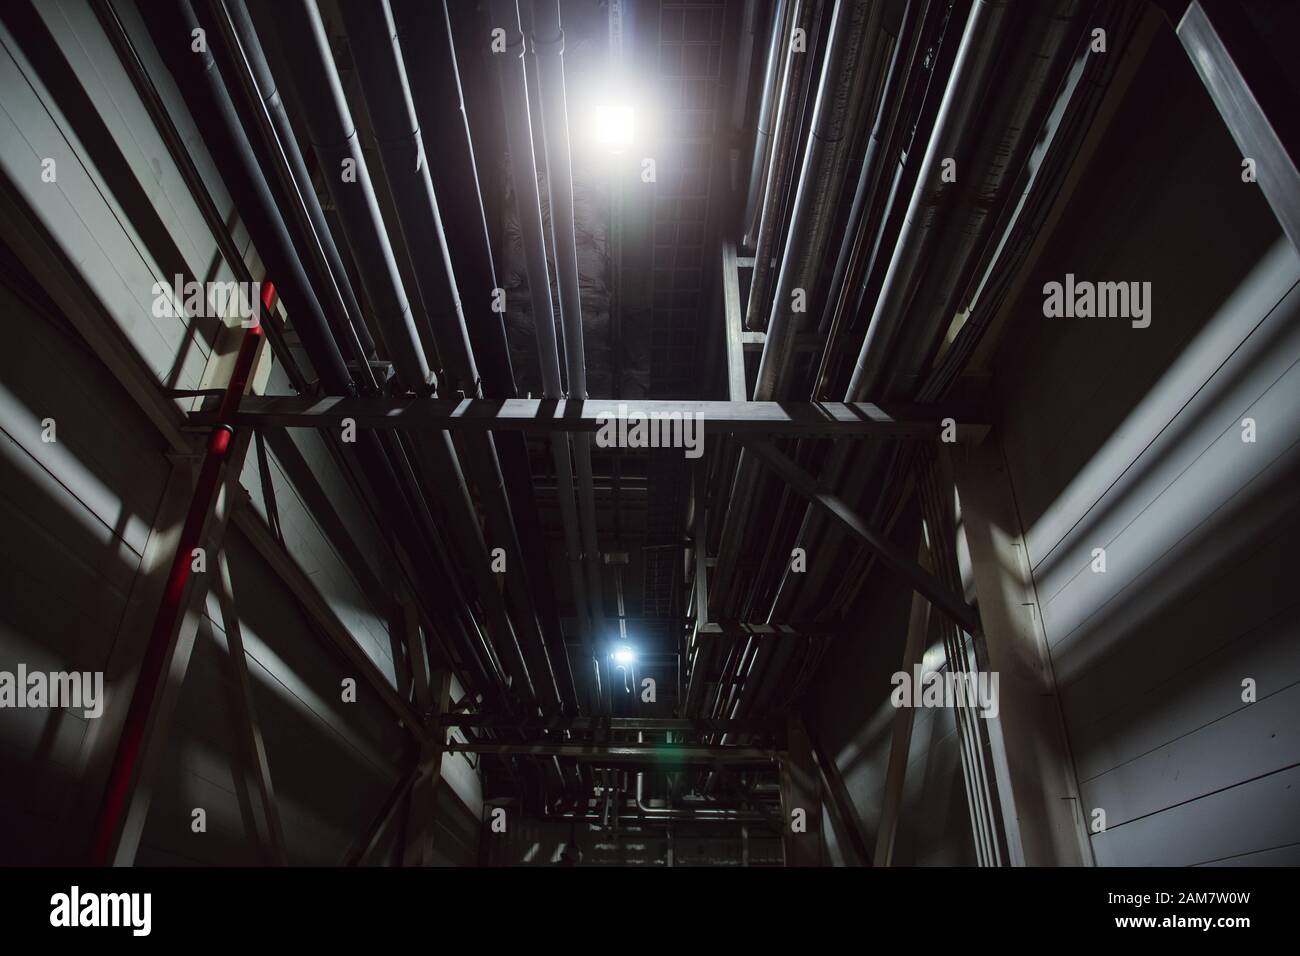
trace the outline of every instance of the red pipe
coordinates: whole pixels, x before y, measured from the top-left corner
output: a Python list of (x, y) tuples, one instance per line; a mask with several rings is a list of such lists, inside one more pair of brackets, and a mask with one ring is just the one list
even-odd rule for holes
[[(260, 321), (247, 329), (219, 410), (219, 419), (209, 435), (206, 452), (163, 595), (143, 657), (103, 797), (96, 816), (91, 854), (94, 865), (111, 865), (116, 836), (123, 820), (151, 709), (161, 689), (161, 679), (169, 645), (184, 612), (183, 600), (192, 570), (192, 550), (199, 546), (202, 529), (220, 493), (222, 470), (235, 433), (232, 420), (248, 381), (263, 333)], [(269, 314), (276, 298), (273, 282), (262, 282), (262, 304)]]

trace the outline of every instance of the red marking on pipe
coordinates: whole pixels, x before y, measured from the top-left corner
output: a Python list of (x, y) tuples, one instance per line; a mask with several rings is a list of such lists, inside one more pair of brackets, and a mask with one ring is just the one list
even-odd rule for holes
[[(195, 549), (200, 545), (203, 529), (220, 493), (222, 468), (236, 432), (231, 422), (251, 375), (256, 349), (263, 335), (260, 324), (246, 329), (231, 377), (219, 409), (219, 424), (212, 429), (198, 480), (142, 661), (95, 824), (91, 852), (92, 863), (102, 866), (111, 864), (117, 834), (122, 824), (152, 707), (160, 692), (169, 647), (183, 616), (186, 587), (192, 574)], [(263, 283), (262, 300), (269, 310), (276, 294), (272, 282)]]
[(261, 302), (268, 312), (273, 310), (277, 292), (273, 282), (268, 280), (264, 280), (261, 286)]

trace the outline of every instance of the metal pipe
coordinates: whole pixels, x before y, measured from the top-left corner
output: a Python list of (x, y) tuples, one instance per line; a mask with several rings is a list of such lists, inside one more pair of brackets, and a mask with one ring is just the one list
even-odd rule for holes
[[(368, 105), (383, 168), (406, 245), (416, 267), (417, 283), (426, 312), (431, 317), (438, 353), (452, 374), (452, 387), (473, 398), (481, 395), (478, 372), (465, 324), (448, 247), (393, 16), (387, 0), (361, 0), (341, 6), (351, 45), (354, 63)], [(492, 543), (504, 550), (506, 559), (505, 585), (514, 607), (517, 631), (535, 683), (546, 705), (556, 709), (563, 704), (554, 666), (539, 627), (532, 592), (492, 434), (464, 435), (464, 463), (480, 492)]]
[[(455, 280), (485, 396), (507, 400), (517, 395), (503, 315), (493, 307), (497, 285), (491, 245), (475, 161), (475, 151), (446, 0), (397, 0), (392, 9), (401, 35), (431, 54), (412, 58), (405, 65), (422, 127), (439, 131), (439, 148), (425, 156), (447, 230), (456, 240), (450, 248)], [(576, 698), (552, 580), (552, 573), (537, 508), (526, 441), (523, 435), (499, 434), (493, 435), (518, 536), (525, 557), (536, 606), (566, 698)]]
[(884, 372), (890, 344), (912, 302), (938, 231), (935, 227), (948, 196), (957, 186), (941, 174), (941, 162), (956, 156), (970, 129), (987, 121), (977, 108), (996, 66), (1011, 19), (1005, 3), (977, 0), (968, 18), (957, 57), (924, 158), (880, 296), (876, 303), (847, 392), (849, 396), (864, 396), (876, 389)]
[[(495, 24), (505, 31), (506, 52), (497, 55), (513, 186), (525, 258), (544, 396), (549, 399), (562, 399), (562, 383), (537, 178), (525, 60), (525, 42), (516, 0), (492, 0), (491, 9)], [(571, 547), (577, 537), (578, 517), (570, 503), (574, 495), (567, 435), (558, 432), (551, 441), (561, 495), (561, 519), (565, 526), (566, 543)], [(587, 665), (580, 669), (591, 687), (599, 687), (592, 638), (588, 633), (583, 639)], [(575, 601), (589, 602), (593, 618), (599, 620), (597, 595), (591, 594), (580, 572), (574, 576)], [(570, 550), (571, 565), (577, 556)]]
[[(212, 154), (263, 260), (293, 281), (277, 287), (293, 314), (295, 329), (326, 391), (335, 395), (356, 392), (291, 245), (253, 150), (213, 58), (189, 56), (189, 38), (199, 26), (196, 13), (188, 2), (160, 6), (146, 24), (176, 77), (191, 113), (213, 138), (219, 138), (227, 147)], [(403, 501), (393, 463), (380, 436), (367, 431), (354, 450), (375, 498), (425, 582), (420, 599), (462, 605), (442, 597), (446, 559), (435, 561)], [(224, 216), (218, 212), (120, 21), (110, 8), (97, 9), (135, 83), (165, 133), (171, 151), (208, 222), (220, 238), (225, 227)], [(482, 666), (495, 660), (490, 647), (484, 644), (484, 653), (477, 652), (468, 631), (459, 635), (471, 659), (480, 664), (478, 672), (485, 695), (509, 705), (499, 678), (500, 667)], [(227, 238), (225, 253), (237, 274), (248, 274), (241, 257)], [(302, 380), (292, 356), (280, 350), (277, 356), (296, 382)], [(471, 616), (470, 630), (478, 634)]]
[[(826, 58), (814, 108), (811, 130), (795, 198), (787, 245), (780, 268), (766, 338), (754, 386), (754, 400), (783, 399), (788, 385), (788, 370), (794, 355), (794, 337), (803, 330), (803, 317), (811, 310), (816, 281), (832, 237), (831, 232), (838, 213), (840, 191), (855, 137), (855, 126), (863, 122), (866, 104), (872, 102), (872, 80), (881, 73), (874, 59), (883, 35), (881, 27), (883, 5), (869, 0), (838, 0), (832, 18)], [(803, 291), (805, 310), (798, 310), (794, 303), (797, 291)]]
[[(267, 22), (279, 36), (280, 49), (291, 67), (291, 83), (304, 110), (304, 122), (327, 171), (326, 177), (348, 244), (359, 265), (368, 296), (378, 307), (385, 341), (397, 374), (397, 384), (403, 389), (425, 393), (434, 379), (426, 360), (371, 181), (367, 165), (333, 59), (323, 21), (313, 0), (300, 0), (296, 3), (265, 4)], [(433, 479), (425, 488), (436, 488), (456, 544), (466, 559), (480, 598), (484, 602), (494, 646), (512, 676), (517, 691), (531, 704), (537, 691), (490, 566), (486, 543), (455, 451), (445, 431), (425, 441), (410, 441), (410, 449), (419, 471)], [(306, 25), (306, 38), (298, 36)]]
[(366, 357), (375, 355), (375, 344), (317, 197), (311, 176), (299, 148), (273, 75), (261, 46), (244, 0), (226, 0), (225, 5), (257, 90), (272, 124), (286, 160), (299, 198), (305, 208), (315, 238), (327, 264), (327, 271), (341, 299), (343, 308)]
[(259, 5), (278, 40), (279, 52), (289, 66), (288, 76), (304, 112), (303, 118), (369, 300), (374, 305), (384, 343), (402, 389), (425, 394), (434, 380), (391, 246), (384, 233), (383, 222), (363, 150), (333, 59), (324, 24), (314, 0), (284, 0)]
[(784, 54), (788, 47), (791, 22), (789, 0), (777, 0), (772, 16), (770, 40), (765, 63), (762, 91), (756, 124), (754, 151), (742, 223), (742, 245), (753, 248), (763, 194), (763, 188), (772, 157), (772, 134), (776, 112), (776, 103), (783, 98), (785, 91), (784, 79), (789, 60)]
[[(540, 120), (549, 193), (549, 208), (557, 275), (570, 399), (587, 399), (586, 370), (574, 210), (571, 156), (563, 60), (564, 40), (559, 0), (533, 0), (533, 46), (539, 81)], [(593, 618), (598, 627), (603, 619), (601, 603), (602, 586), (591, 460), (591, 437), (585, 433), (572, 436), (576, 469), (579, 518), (589, 599), (593, 602)]]
[(957, 300), (968, 285), (978, 257), (1035, 140), (1080, 37), (1079, 18), (1086, 5), (1082, 0), (1058, 0), (1036, 6), (1024, 24), (1015, 48), (1016, 55), (999, 62), (997, 91), (984, 106), (978, 142), (973, 146), (961, 184), (957, 202), (953, 204), (935, 254), (945, 267), (937, 277), (927, 268), (925, 286), (917, 292), (913, 306), (916, 322), (908, 322), (898, 334), (898, 361), (890, 363), (880, 392), (912, 400), (930, 363), (960, 304)]
[[(782, 238), (781, 227), (787, 191), (784, 178), (796, 155), (802, 127), (802, 107), (806, 97), (806, 85), (812, 78), (812, 50), (794, 51), (788, 42), (782, 54), (787, 62), (784, 68), (783, 88), (776, 114), (773, 150), (762, 195), (757, 233), (754, 239), (755, 257), (745, 321), (747, 329), (764, 330), (769, 317), (770, 287)], [(793, 21), (810, 43), (821, 15), (823, 0), (794, 0), (796, 7)]]

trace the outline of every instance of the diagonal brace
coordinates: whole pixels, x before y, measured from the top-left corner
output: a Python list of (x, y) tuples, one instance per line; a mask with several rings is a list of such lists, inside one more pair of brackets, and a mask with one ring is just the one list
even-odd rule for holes
[(832, 518), (875, 553), (885, 565), (905, 579), (914, 589), (968, 632), (976, 632), (979, 626), (978, 614), (961, 596), (954, 593), (893, 544), (866, 524), (845, 501), (824, 488), (818, 481), (769, 442), (740, 436), (742, 445), (767, 465), (789, 485)]

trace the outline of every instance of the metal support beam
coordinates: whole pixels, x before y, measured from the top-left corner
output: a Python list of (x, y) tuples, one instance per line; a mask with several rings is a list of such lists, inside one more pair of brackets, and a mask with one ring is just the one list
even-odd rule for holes
[[(348, 420), (360, 428), (411, 429), (430, 431), (519, 431), (541, 434), (561, 432), (596, 432), (604, 428), (622, 429), (655, 420), (666, 424), (672, 417), (698, 423), (712, 433), (772, 437), (852, 437), (931, 441), (939, 440), (944, 418), (954, 418), (957, 442), (980, 442), (988, 431), (988, 425), (962, 421), (959, 415), (924, 406), (879, 406), (869, 403), (802, 402), (734, 402), (654, 400), (587, 400), (382, 398), (294, 397), (252, 397), (243, 402), (235, 416), (235, 424), (259, 427), (339, 428)], [(212, 425), (213, 414), (196, 411), (188, 420), (194, 426)]]
[(999, 715), (989, 728), (994, 771), (1011, 865), (1091, 865), (1092, 859), (1075, 774), (1062, 719), (1051, 658), (1042, 627), (1038, 601), (1007, 471), (997, 443), (988, 443), (967, 456), (955, 456), (952, 466), (960, 508), (960, 531), (971, 559), (963, 574), (972, 578), (981, 611), (988, 672), (999, 674)]
[(216, 588), (229, 657), (235, 677), (239, 700), (238, 715), (245, 748), (257, 787), (266, 829), (266, 847), (270, 860), (279, 866), (288, 864), (283, 830), (260, 724), (257, 717), (248, 665), (226, 551), (223, 547), (217, 554), (219, 576)]
[(307, 575), (276, 539), (264, 522), (248, 502), (241, 502), (234, 509), (232, 517), (236, 525), (285, 585), (329, 640), (372, 687), (407, 730), (422, 743), (429, 739), (420, 716), (410, 704), (396, 693), (385, 677), (360, 647), (352, 635), (341, 622)]
[(433, 719), (435, 729), (423, 746), (419, 766), (419, 774), (411, 787), (406, 830), (408, 835), (402, 857), (404, 866), (428, 866), (433, 864), (437, 829), (437, 802), (442, 783), (442, 767), (447, 733), (445, 729), (435, 728), (438, 717), (450, 707), (450, 672), (443, 668), (433, 674), (428, 693), (435, 712)]
[(1300, 251), (1300, 132), (1295, 121), (1300, 109), (1295, 90), (1255, 33), (1247, 17), (1236, 2), (1205, 3), (1198, 0), (1188, 7), (1175, 31), (1244, 158), (1254, 159), (1257, 182), (1287, 238)]
[(732, 402), (742, 402), (748, 398), (742, 341), (743, 317), (741, 310), (738, 270), (735, 244), (730, 241), (723, 241), (721, 259), (725, 325), (724, 333), (727, 370), (728, 396)]
[(781, 800), (784, 818), (781, 832), (786, 866), (816, 866), (821, 864), (821, 813), (822, 801), (819, 779), (809, 736), (801, 718), (793, 714), (789, 716), (787, 732), (787, 750), (781, 762)]
[(450, 742), (445, 751), (449, 753), (472, 753), (503, 756), (557, 757), (602, 765), (633, 765), (662, 770), (678, 769), (690, 766), (719, 766), (737, 768), (771, 768), (774, 762), (781, 758), (781, 751), (751, 747), (637, 743), (617, 744), (549, 743), (517, 744), (471, 741), (466, 743)]
[(592, 717), (557, 718), (522, 722), (517, 717), (482, 714), (446, 714), (440, 718), (439, 725), (443, 727), (472, 728), (502, 728), (527, 736), (548, 732), (596, 732), (699, 733), (730, 733), (760, 735), (777, 735), (783, 732), (782, 726), (776, 721), (756, 719), (688, 718), (642, 718), (598, 716)]
[[(901, 807), (915, 714), (914, 707), (898, 707), (895, 714), (879, 822), (873, 856), (873, 866), (884, 867), (891, 865)], [(920, 663), (927, 647), (930, 619), (930, 604), (919, 594), (914, 594), (912, 602), (901, 671), (911, 675), (913, 666)], [(919, 546), (918, 561), (925, 570), (929, 571), (928, 550), (924, 541)]]
[(979, 615), (958, 595), (953, 593), (892, 543), (868, 526), (846, 502), (826, 490), (809, 474), (768, 442), (742, 439), (743, 444), (793, 488), (826, 513), (876, 554), (883, 564), (905, 579), (913, 588), (965, 629), (972, 632), (978, 629)]

